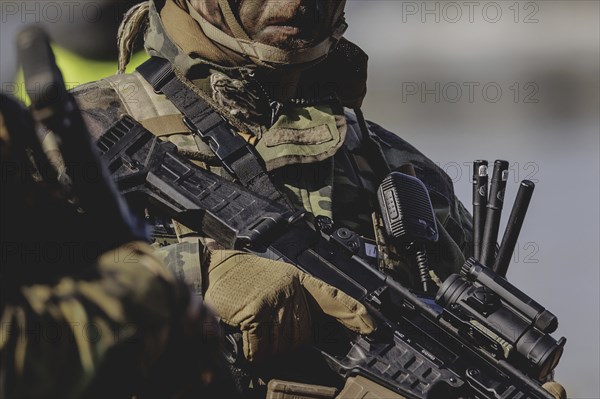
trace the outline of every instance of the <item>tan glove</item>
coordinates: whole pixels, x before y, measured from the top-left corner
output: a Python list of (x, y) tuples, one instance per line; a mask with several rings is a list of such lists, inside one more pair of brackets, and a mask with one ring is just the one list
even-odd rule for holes
[(208, 274), (208, 288), (205, 294), (205, 300), (226, 324), (239, 328), (242, 332), (244, 356), (250, 361), (257, 361), (296, 349), (310, 342), (313, 335), (309, 302), (315, 303), (322, 312), (335, 318), (350, 330), (363, 334), (368, 334), (375, 330), (375, 324), (362, 304), (335, 288), (302, 272), (291, 265), (258, 257), (251, 254), (235, 251), (219, 251), (211, 252)]
[(565, 388), (560, 384), (554, 381), (550, 381), (543, 384), (543, 388), (553, 395), (556, 399), (567, 399), (567, 396)]

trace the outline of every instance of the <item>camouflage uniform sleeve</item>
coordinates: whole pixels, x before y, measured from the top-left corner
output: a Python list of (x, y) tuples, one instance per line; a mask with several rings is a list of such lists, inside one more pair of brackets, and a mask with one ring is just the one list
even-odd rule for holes
[(79, 397), (83, 395), (101, 396), (132, 395), (138, 383), (146, 378), (177, 334), (171, 328), (175, 319), (183, 313), (176, 283), (146, 243), (132, 243), (102, 255), (95, 268), (78, 277), (65, 277), (53, 285), (36, 285), (22, 287), (18, 298), (5, 306), (1, 315), (0, 356), (0, 397)]
[(438, 243), (428, 248), (429, 257), (432, 264), (436, 266), (439, 277), (444, 278), (451, 273), (458, 272), (466, 258), (472, 255), (472, 217), (455, 194), (453, 184), (449, 176), (438, 166), (414, 147), (393, 133), (372, 122), (368, 122), (369, 129), (377, 136), (380, 142), (386, 159), (391, 169), (395, 170), (406, 164), (411, 164), (415, 169), (418, 178), (422, 180), (428, 189), (437, 219), (440, 232), (440, 239)]

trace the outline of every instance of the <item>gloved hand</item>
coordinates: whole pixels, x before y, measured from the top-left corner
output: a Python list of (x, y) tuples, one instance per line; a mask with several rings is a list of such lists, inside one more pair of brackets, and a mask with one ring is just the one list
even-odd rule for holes
[(553, 395), (556, 399), (567, 399), (567, 396), (565, 388), (560, 384), (554, 381), (550, 381), (543, 384), (543, 388)]
[(205, 296), (205, 300), (226, 324), (240, 329), (242, 333), (244, 355), (248, 361), (258, 361), (296, 349), (310, 342), (312, 335), (311, 310), (314, 304), (321, 311), (335, 318), (350, 330), (363, 334), (368, 334), (375, 330), (375, 324), (362, 304), (335, 288), (302, 272), (291, 265), (258, 257), (244, 252), (216, 250), (210, 254), (208, 274), (208, 286)]

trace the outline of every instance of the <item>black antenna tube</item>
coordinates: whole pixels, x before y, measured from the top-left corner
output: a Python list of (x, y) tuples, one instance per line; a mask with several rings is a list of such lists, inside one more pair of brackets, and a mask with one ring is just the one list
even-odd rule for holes
[(488, 193), (488, 162), (484, 160), (476, 160), (473, 164), (473, 240), (474, 259), (480, 260), (482, 240), (483, 233), (485, 224)]
[(505, 277), (523, 224), (535, 187), (534, 183), (528, 180), (523, 180), (520, 185), (507, 225), (497, 257), (494, 267), (494, 271), (500, 276)]
[(498, 160), (495, 162), (487, 207), (486, 217), (482, 243), (481, 255), (480, 258), (482, 264), (488, 267), (493, 267), (496, 253), (495, 254), (500, 223), (504, 200), (505, 191), (508, 178), (508, 169), (509, 165), (508, 161)]

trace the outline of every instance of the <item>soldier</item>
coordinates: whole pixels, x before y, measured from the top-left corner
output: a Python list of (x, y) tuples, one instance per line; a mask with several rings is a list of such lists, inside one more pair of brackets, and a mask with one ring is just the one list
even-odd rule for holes
[(17, 103), (1, 95), (0, 120), (1, 211), (0, 314), (0, 397), (130, 397), (178, 397), (217, 390), (230, 395), (236, 392), (222, 384), (228, 377), (220, 351), (220, 330), (215, 318), (198, 297), (191, 295), (187, 286), (175, 279), (146, 242), (132, 241), (110, 249), (103, 248), (96, 236), (94, 224), (61, 196), (61, 191), (49, 181), (42, 179), (40, 158), (34, 164), (29, 156), (37, 147), (26, 139), (34, 137), (33, 126), (27, 113)]
[[(260, 155), (263, 171), (235, 161), (226, 168), (187, 122), (199, 115), (182, 115), (180, 103), (161, 92), (162, 78), (152, 61), (132, 74), (122, 74), (79, 87), (74, 92), (92, 134), (97, 138), (124, 115), (131, 116), (154, 134), (177, 145), (179, 151), (200, 166), (230, 179), (234, 178), (253, 189), (280, 198), (322, 220), (331, 220), (377, 242), (380, 268), (406, 286), (417, 287), (418, 277), (416, 262), (386, 242), (379, 213), (372, 196), (385, 173), (409, 166), (429, 189), (440, 231), (440, 241), (427, 247), (436, 276), (443, 280), (462, 266), (470, 251), (472, 219), (455, 195), (451, 180), (432, 161), (394, 134), (364, 119), (360, 108), (366, 92), (367, 55), (345, 38), (344, 1), (152, 0), (134, 7), (126, 16), (119, 39), (121, 73), (125, 68), (135, 36), (146, 25), (145, 46), (150, 56), (167, 61), (174, 67), (176, 78), (226, 120)], [(242, 388), (256, 387), (269, 378), (285, 376), (287, 367), (278, 369), (273, 357), (291, 353), (309, 343), (312, 337), (311, 325), (324, 311), (358, 333), (369, 333), (376, 328), (362, 304), (287, 265), (239, 252), (229, 251), (174, 220), (171, 235), (169, 223), (150, 209), (146, 212), (160, 221), (160, 243), (180, 242), (161, 249), (170, 268), (190, 282), (213, 308), (225, 324), (241, 333), (244, 358), (258, 370)], [(311, 366), (294, 375), (312, 383), (319, 382), (320, 368)]]

